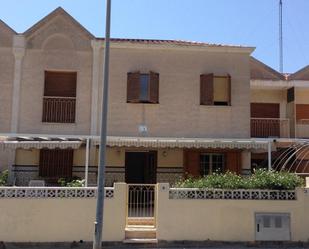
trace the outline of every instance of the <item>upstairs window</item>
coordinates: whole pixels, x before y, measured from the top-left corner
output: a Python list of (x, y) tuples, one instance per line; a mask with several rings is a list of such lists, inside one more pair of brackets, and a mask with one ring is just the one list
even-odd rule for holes
[(43, 100), (43, 109), (42, 122), (57, 123), (75, 123), (76, 96), (76, 92), (77, 72), (52, 72), (46, 71), (45, 74), (44, 95)]
[(136, 72), (132, 73), (128, 73), (127, 80), (127, 102), (130, 103), (159, 103), (159, 74), (157, 73), (151, 72), (147, 74), (142, 74), (139, 72)]
[(225, 106), (230, 106), (231, 104), (231, 78), (228, 74), (228, 76), (215, 76), (212, 74), (204, 74), (200, 76), (200, 104), (202, 105)]

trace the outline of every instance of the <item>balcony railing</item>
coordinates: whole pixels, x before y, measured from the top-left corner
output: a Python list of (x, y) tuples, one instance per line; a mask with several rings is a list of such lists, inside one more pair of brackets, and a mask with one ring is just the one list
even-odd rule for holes
[(296, 127), (296, 137), (299, 138), (309, 138), (309, 119), (299, 119), (301, 120), (297, 120)]
[(44, 97), (43, 100), (43, 113), (42, 122), (55, 123), (74, 123), (75, 121), (76, 99), (75, 97)]
[(251, 137), (263, 138), (272, 137), (281, 137), (288, 138), (290, 137), (289, 120), (290, 119), (270, 118), (251, 118)]

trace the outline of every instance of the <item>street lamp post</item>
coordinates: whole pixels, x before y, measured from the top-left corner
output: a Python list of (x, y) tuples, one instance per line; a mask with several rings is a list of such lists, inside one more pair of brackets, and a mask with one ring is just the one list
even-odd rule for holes
[(109, 64), (110, 42), (110, 30), (111, 8), (111, 0), (106, 0), (106, 26), (105, 35), (104, 58), (104, 64), (103, 73), (104, 77), (103, 82), (103, 98), (102, 105), (101, 124), (100, 145), (100, 149), (99, 156), (100, 156), (98, 172), (98, 179), (96, 212), (95, 229), (94, 236), (93, 249), (101, 249), (102, 243), (103, 219), (103, 214), (105, 193), (104, 189), (105, 181), (105, 173), (106, 151), (107, 129), (108, 98), (109, 72)]

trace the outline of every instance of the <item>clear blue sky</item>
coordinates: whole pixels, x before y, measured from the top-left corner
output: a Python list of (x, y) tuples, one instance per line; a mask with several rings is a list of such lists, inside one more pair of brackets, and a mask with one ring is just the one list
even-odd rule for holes
[[(278, 70), (278, 0), (112, 0), (112, 37), (130, 38), (177, 39), (229, 44), (235, 44), (255, 46), (257, 50), (252, 55)], [(105, 24), (105, 0), (1, 0), (0, 18), (19, 33), (24, 31), (60, 5), (67, 11), (92, 33), (96, 36), (103, 37)], [(284, 0), (284, 72), (293, 72), (309, 64), (309, 0)]]

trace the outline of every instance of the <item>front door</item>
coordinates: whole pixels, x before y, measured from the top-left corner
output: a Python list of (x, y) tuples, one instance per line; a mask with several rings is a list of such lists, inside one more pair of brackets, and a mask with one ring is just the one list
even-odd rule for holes
[(156, 183), (156, 178), (157, 158), (157, 154), (154, 150), (150, 152), (126, 152), (125, 159), (125, 173), (126, 183), (133, 184), (152, 184)]

